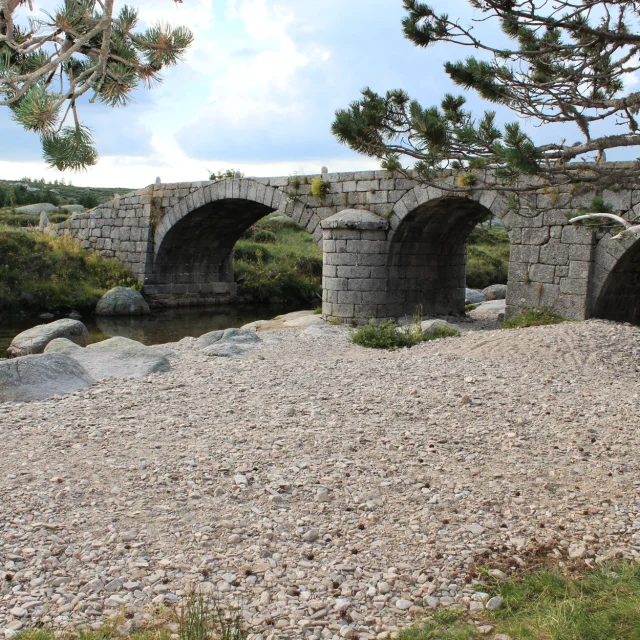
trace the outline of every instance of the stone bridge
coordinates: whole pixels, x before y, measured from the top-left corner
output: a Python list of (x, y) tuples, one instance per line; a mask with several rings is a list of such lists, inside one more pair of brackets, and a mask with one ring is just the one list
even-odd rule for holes
[[(187, 306), (231, 303), (237, 291), (232, 268), (233, 247), (246, 229), (265, 216), (277, 210), (305, 227), (323, 249), (323, 317), (361, 323), (371, 318), (391, 318), (414, 314), (420, 307), (424, 315), (464, 313), (466, 239), (478, 222), (493, 213), (510, 231), (511, 247), (506, 313), (511, 316), (524, 308), (550, 308), (567, 318), (599, 317), (640, 322), (640, 240), (614, 241), (609, 233), (569, 225), (565, 214), (590, 205), (595, 193), (557, 190), (537, 196), (535, 207), (510, 209), (508, 195), (482, 189), (482, 179), (464, 192), (451, 192), (455, 177), (443, 180), (442, 189), (428, 188), (408, 179), (392, 178), (382, 171), (329, 174), (323, 169), (324, 193), (320, 198), (312, 196), (313, 175), (290, 178), (239, 178), (208, 182), (156, 184), (120, 197), (83, 214), (74, 214), (69, 221), (49, 227), (53, 235), (72, 235), (86, 248), (121, 261), (143, 282), (145, 292), (156, 306)], [(640, 191), (604, 192), (604, 201), (631, 220), (640, 214)]]

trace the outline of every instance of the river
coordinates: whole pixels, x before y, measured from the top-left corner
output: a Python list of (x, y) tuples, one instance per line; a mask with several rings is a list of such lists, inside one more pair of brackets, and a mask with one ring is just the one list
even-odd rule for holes
[[(215, 330), (238, 327), (256, 320), (269, 319), (281, 314), (301, 310), (301, 306), (251, 306), (245, 305), (241, 307), (221, 307), (201, 309), (174, 309), (155, 312), (148, 316), (138, 317), (103, 317), (87, 316), (81, 320), (89, 329), (91, 342), (98, 342), (116, 336), (124, 336), (148, 345), (161, 344), (177, 341), (187, 336), (196, 337)], [(34, 315), (17, 314), (0, 317), (0, 358), (2, 358), (15, 335), (34, 326), (49, 322)]]

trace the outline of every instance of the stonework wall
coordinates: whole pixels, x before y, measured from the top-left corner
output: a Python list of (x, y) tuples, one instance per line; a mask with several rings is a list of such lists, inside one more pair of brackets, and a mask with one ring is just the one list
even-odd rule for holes
[[(50, 226), (50, 234), (75, 236), (83, 247), (124, 263), (143, 283), (156, 304), (168, 306), (229, 303), (237, 293), (231, 269), (232, 247), (245, 229), (269, 212), (278, 211), (303, 225), (325, 249), (323, 297), (325, 318), (364, 322), (373, 317), (396, 317), (421, 311), (426, 314), (463, 312), (466, 251), (465, 239), (480, 218), (490, 212), (501, 219), (510, 232), (512, 246), (507, 299), (507, 316), (517, 313), (524, 307), (549, 307), (568, 318), (585, 318), (595, 313), (612, 270), (628, 249), (604, 235), (570, 225), (565, 214), (590, 206), (594, 193), (567, 190), (539, 195), (533, 207), (511, 210), (507, 195), (483, 190), (481, 180), (465, 194), (448, 192), (455, 178), (443, 180), (443, 189), (427, 188), (405, 178), (390, 178), (382, 171), (322, 174), (329, 187), (322, 201), (311, 195), (313, 176), (231, 179), (220, 181), (153, 185), (120, 197), (85, 214), (74, 214), (68, 222)], [(631, 219), (640, 214), (640, 192), (604, 192), (603, 199)], [(367, 212), (365, 227), (324, 224), (346, 209)]]

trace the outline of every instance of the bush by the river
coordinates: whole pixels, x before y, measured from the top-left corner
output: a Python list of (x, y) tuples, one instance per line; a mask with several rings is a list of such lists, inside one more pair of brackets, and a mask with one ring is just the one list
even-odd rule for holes
[(53, 238), (37, 232), (0, 231), (0, 311), (15, 310), (19, 308), (27, 308), (35, 310), (52, 309), (92, 309), (104, 293), (115, 286), (139, 286), (134, 276), (114, 260), (105, 260), (97, 255), (88, 253), (68, 238)]
[(306, 302), (321, 295), (322, 267), (322, 252), (311, 234), (291, 220), (265, 218), (247, 231), (235, 247), (234, 256), (234, 271), (240, 295), (257, 302)]

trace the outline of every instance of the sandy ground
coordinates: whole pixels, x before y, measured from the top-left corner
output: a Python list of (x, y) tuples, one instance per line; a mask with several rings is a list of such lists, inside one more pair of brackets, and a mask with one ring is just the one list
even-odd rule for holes
[(173, 370), (142, 380), (108, 380), (85, 392), (47, 402), (0, 406), (0, 632), (11, 638), (19, 628), (40, 622), (57, 625), (95, 624), (125, 609), (133, 627), (155, 606), (176, 602), (193, 587), (241, 606), (255, 638), (387, 638), (431, 608), (458, 606), (480, 610), (487, 597), (474, 586), (481, 566), (511, 571), (549, 555), (561, 562), (593, 563), (612, 556), (640, 559), (640, 328), (593, 321), (522, 330), (477, 331), (399, 351), (372, 351), (350, 344), (347, 329), (293, 328), (260, 333), (262, 344), (241, 358), (208, 358), (195, 349), (193, 338), (166, 346)]

